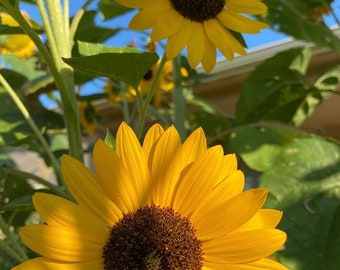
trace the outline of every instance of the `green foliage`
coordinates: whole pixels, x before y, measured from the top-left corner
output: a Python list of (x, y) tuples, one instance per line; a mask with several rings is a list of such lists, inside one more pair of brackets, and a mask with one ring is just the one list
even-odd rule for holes
[[(74, 68), (78, 70), (91, 75), (100, 76), (104, 76), (123, 81), (137, 89), (140, 81), (143, 77), (158, 60), (157, 54), (153, 53), (131, 53), (101, 53), (96, 55), (79, 57), (69, 58), (62, 59), (68, 64)], [(99, 66), (98, 63), (102, 63)]]
[(266, 206), (284, 210), (284, 216), (279, 228), (287, 232), (288, 238), (285, 248), (277, 254), (281, 261), (291, 269), (306, 270), (337, 270), (340, 263), (339, 257), (335, 255), (340, 253), (339, 236), (340, 222), (339, 218), (340, 196), (340, 144), (320, 137), (298, 139), (282, 148), (281, 154), (275, 157), (270, 167), (266, 169), (260, 179), (261, 185), (267, 187), (271, 192)]
[[(313, 8), (314, 7), (309, 5), (313, 2), (312, 1), (290, 0), (265, 0), (263, 1), (268, 7), (268, 12), (264, 19), (270, 25), (275, 29), (298, 39), (312, 42), (321, 47), (326, 47), (340, 52), (340, 41), (328, 27), (324, 23), (320, 18), (315, 18)], [(327, 3), (327, 1), (322, 1), (320, 5)]]
[(247, 79), (243, 87), (240, 98), (237, 104), (236, 117), (237, 121), (241, 124), (266, 120), (278, 121), (297, 126), (301, 124), (313, 113), (316, 108), (339, 84), (339, 66), (326, 71), (318, 77), (314, 84), (305, 77), (305, 73), (311, 57), (311, 51), (306, 48), (295, 48), (278, 54), (259, 65), (253, 73)]

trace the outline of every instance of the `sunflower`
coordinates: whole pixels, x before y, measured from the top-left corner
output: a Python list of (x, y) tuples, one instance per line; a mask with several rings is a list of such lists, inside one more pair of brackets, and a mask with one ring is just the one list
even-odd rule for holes
[[(171, 91), (175, 87), (173, 76), (173, 61), (166, 61), (166, 62), (159, 78), (153, 98), (153, 103), (155, 107), (161, 107), (161, 99), (162, 93)], [(124, 99), (128, 102), (133, 102), (136, 95), (137, 95), (136, 90), (132, 87), (128, 87), (127, 91), (122, 91), (122, 89), (119, 89), (115, 83), (109, 78), (107, 82), (103, 87), (104, 91), (108, 94), (108, 99), (111, 104), (115, 107), (117, 107), (117, 102), (122, 102)], [(153, 80), (159, 66), (159, 61), (147, 72), (141, 80), (139, 84), (138, 90), (143, 98), (146, 95), (150, 89)], [(182, 77), (188, 77), (188, 73), (186, 69), (182, 67), (180, 70)]]
[(172, 127), (165, 130), (157, 124), (149, 129), (141, 145), (131, 128), (123, 122), (117, 130), (115, 151), (100, 139), (95, 145), (93, 158), (96, 174), (80, 162), (67, 155), (62, 158), (62, 170), (64, 179), (74, 198), (75, 202), (54, 195), (36, 192), (33, 197), (34, 207), (47, 224), (28, 225), (20, 229), (20, 237), (27, 246), (42, 256), (27, 261), (14, 268), (14, 270), (28, 269), (43, 270), (117, 269), (122, 270), (136, 269), (205, 270), (257, 270), (261, 269), (286, 270), (284, 266), (268, 258), (284, 244), (286, 237), (285, 233), (275, 228), (282, 216), (282, 212), (271, 209), (262, 209), (268, 191), (262, 188), (244, 191), (244, 176), (237, 168), (235, 155), (224, 155), (221, 145), (207, 148), (205, 136), (201, 128), (195, 130), (182, 144), (176, 128)]
[(247, 14), (256, 15), (266, 13), (267, 7), (259, 0), (245, 0), (241, 1), (237, 0), (191, 0), (187, 1), (179, 0), (118, 0), (118, 2), (124, 6), (141, 9), (130, 22), (129, 27), (138, 30), (144, 30), (152, 28), (151, 37), (151, 41), (158, 41), (168, 37), (166, 48), (166, 55), (168, 59), (172, 59), (180, 53), (186, 45), (187, 53), (189, 63), (191, 67), (195, 67), (201, 62), (205, 71), (210, 72), (216, 64), (216, 48), (218, 48), (227, 59), (233, 60), (235, 52), (243, 56), (246, 52), (241, 44), (231, 32), (246, 33), (257, 33), (268, 25), (239, 14)]
[(96, 108), (93, 106), (91, 102), (85, 101), (78, 101), (77, 103), (79, 118), (80, 123), (85, 134), (92, 135), (95, 133), (98, 123), (98, 122), (96, 118)]
[[(11, 34), (6, 36), (0, 40), (0, 54), (14, 54), (20, 58), (24, 59), (32, 56), (35, 52), (35, 46), (33, 42), (27, 35), (23, 34)], [(2, 25), (14, 26), (15, 27), (19, 25), (11, 16), (6, 13), (0, 13), (0, 21)], [(23, 13), (24, 18), (29, 21), (29, 16), (25, 13)]]

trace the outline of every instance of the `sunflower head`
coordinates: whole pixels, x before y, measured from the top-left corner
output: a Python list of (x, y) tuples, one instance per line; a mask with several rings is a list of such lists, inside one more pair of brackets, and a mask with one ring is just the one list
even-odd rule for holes
[(92, 102), (82, 101), (78, 101), (78, 106), (79, 120), (84, 132), (89, 135), (93, 135), (95, 133), (97, 126), (96, 112), (96, 108), (90, 103)]
[(265, 23), (254, 20), (242, 14), (257, 15), (267, 12), (267, 7), (263, 4), (261, 0), (245, 0), (241, 1), (237, 0), (190, 0), (186, 1), (180, 0), (149, 0), (145, 1), (133, 0), (118, 0), (119, 3), (128, 7), (141, 9), (131, 21), (129, 25), (132, 29), (141, 30), (152, 29), (151, 34), (151, 40), (155, 42), (163, 39), (167, 39), (166, 50), (166, 55), (169, 60), (180, 54), (186, 46), (188, 60), (191, 67), (195, 67), (201, 62), (204, 69), (209, 72), (214, 68), (216, 61), (216, 47), (229, 60), (233, 59), (235, 53), (242, 55), (246, 54), (246, 52), (238, 40), (234, 37), (233, 32), (255, 34), (267, 26)]
[(42, 224), (29, 225), (20, 229), (20, 236), (24, 243), (41, 257), (30, 260), (14, 268), (14, 270), (35, 269), (61, 269), (72, 270), (79, 269), (128, 270), (132, 269), (143, 270), (210, 270), (231, 269), (235, 270), (256, 269), (287, 270), (284, 266), (267, 258), (284, 244), (286, 237), (285, 233), (275, 228), (283, 215), (280, 211), (262, 208), (267, 196), (267, 190), (261, 188), (244, 191), (244, 175), (237, 168), (236, 155), (225, 155), (221, 146), (207, 147), (205, 136), (202, 129), (197, 129), (183, 142), (174, 126), (164, 130), (158, 123), (148, 130), (141, 145), (133, 130), (124, 122), (117, 131), (115, 151), (100, 139), (94, 146), (93, 161), (96, 174), (76, 159), (66, 155), (62, 158), (62, 171), (65, 182), (75, 201), (71, 201), (51, 194), (36, 193), (33, 198), (34, 207), (46, 223)]
[[(24, 59), (32, 56), (35, 52), (35, 46), (31, 39), (27, 35), (23, 34), (8, 34), (10, 35), (5, 35), (1, 37), (0, 42), (0, 54), (14, 54), (20, 58)], [(2, 25), (15, 26), (20, 26), (11, 16), (6, 13), (0, 12), (0, 20)], [(28, 21), (30, 17), (25, 13), (23, 13), (24, 18)]]

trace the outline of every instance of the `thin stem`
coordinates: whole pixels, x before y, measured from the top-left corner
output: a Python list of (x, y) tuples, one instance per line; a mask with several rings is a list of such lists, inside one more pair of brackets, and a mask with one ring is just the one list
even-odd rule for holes
[(52, 56), (57, 67), (58, 70), (60, 67), (60, 59), (56, 43), (52, 30), (51, 25), (42, 0), (37, 0), (37, 4), (44, 27), (45, 32), (47, 37), (47, 41), (48, 41)]
[(59, 89), (63, 105), (64, 117), (66, 126), (68, 133), (69, 149), (70, 155), (83, 162), (83, 156), (81, 134), (77, 105), (76, 94), (74, 90), (74, 83), (73, 70), (70, 66), (63, 62), (61, 57), (71, 57), (71, 52), (72, 46), (68, 35), (69, 31), (64, 32), (65, 26), (65, 22), (63, 16), (63, 10), (60, 1), (51, 0), (47, 0), (47, 6), (50, 17), (51, 25), (54, 36), (58, 46), (58, 51), (61, 63), (60, 66), (59, 73), (63, 79), (63, 86)]
[[(38, 35), (31, 27), (22, 15), (19, 10), (14, 7), (6, 0), (2, 0), (2, 4), (6, 9), (6, 10), (18, 23), (23, 30), (31, 39), (35, 44), (41, 54), (46, 62), (52, 75), (53, 75), (57, 88), (60, 92), (64, 108), (64, 118), (67, 129), (68, 139), (70, 146), (70, 155), (82, 161), (82, 150), (80, 126), (76, 104), (76, 96), (73, 87), (74, 86), (72, 69), (64, 63), (58, 54), (52, 58), (50, 52), (40, 39)], [(63, 36), (55, 41), (60, 42), (60, 39), (65, 41), (65, 37)], [(54, 27), (60, 27), (59, 25), (54, 22)], [(70, 55), (71, 48), (68, 54), (66, 55)], [(58, 42), (58, 47), (61, 46)], [(58, 2), (53, 0), (52, 2)]]
[(22, 261), (24, 261), (28, 260), (28, 257), (24, 250), (21, 246), (17, 241), (13, 233), (9, 230), (8, 226), (2, 216), (1, 214), (0, 216), (0, 227), (3, 233), (7, 236), (8, 240), (10, 240), (13, 245), (13, 246), (17, 251), (20, 256)]
[(11, 168), (7, 167), (2, 168), (4, 169), (7, 174), (15, 175), (16, 176), (23, 177), (26, 179), (30, 179), (47, 187), (57, 195), (62, 196), (60, 197), (65, 197), (66, 194), (57, 186), (56, 186), (50, 182), (36, 175)]
[(173, 77), (175, 84), (173, 92), (174, 114), (174, 124), (179, 133), (182, 140), (186, 138), (185, 120), (186, 110), (186, 101), (185, 97), (183, 93), (182, 79), (181, 70), (181, 60), (180, 55), (173, 60)]
[(20, 263), (25, 261), (26, 259), (21, 257), (13, 248), (10, 248), (12, 247), (3, 241), (0, 241), (0, 248), (6, 252)]
[(157, 70), (153, 79), (145, 100), (143, 104), (139, 107), (140, 113), (139, 123), (137, 133), (137, 137), (140, 138), (142, 134), (144, 125), (145, 125), (146, 115), (151, 102), (153, 96), (155, 92), (159, 78), (162, 73), (164, 66), (167, 60), (166, 57), (165, 52), (160, 62)]
[(35, 123), (25, 106), (15, 92), (1, 73), (0, 74), (0, 82), (3, 86), (14, 102), (33, 131), (37, 138), (43, 146), (44, 150), (49, 158), (54, 169), (57, 175), (58, 180), (59, 179), (63, 179), (62, 178), (61, 172), (58, 160), (56, 158), (50, 149), (50, 147), (45, 139), (37, 125)]

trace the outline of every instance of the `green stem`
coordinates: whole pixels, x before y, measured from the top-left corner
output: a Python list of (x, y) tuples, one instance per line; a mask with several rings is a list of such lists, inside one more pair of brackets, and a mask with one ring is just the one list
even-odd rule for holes
[(187, 136), (185, 127), (186, 109), (186, 99), (183, 92), (182, 80), (181, 69), (181, 60), (180, 55), (173, 60), (173, 77), (175, 84), (173, 92), (174, 114), (174, 124), (179, 133), (182, 140), (185, 140), (186, 136)]
[(43, 147), (45, 152), (49, 158), (54, 169), (57, 175), (58, 179), (62, 179), (62, 176), (59, 163), (58, 161), (50, 149), (49, 145), (43, 136), (40, 130), (32, 118), (25, 106), (17, 95), (13, 89), (8, 83), (4, 77), (0, 72), (0, 82), (3, 86), (14, 102), (31, 128)]
[[(23, 17), (19, 10), (12, 6), (7, 0), (3, 0), (2, 4), (6, 9), (7, 12), (16, 20), (23, 30), (32, 40), (45, 60), (48, 66), (50, 71), (54, 78), (57, 88), (60, 92), (63, 104), (65, 125), (66, 125), (69, 144), (69, 151), (71, 155), (79, 160), (83, 160), (82, 144), (79, 119), (76, 105), (76, 95), (74, 90), (73, 73), (72, 69), (63, 62), (56, 49), (56, 54), (52, 59), (50, 52), (40, 39), (38, 35), (31, 27)], [(58, 31), (60, 38), (54, 38), (51, 30), (50, 36), (46, 37), (51, 39), (51, 41), (56, 40), (57, 48), (64, 47), (58, 42), (68, 43), (62, 35), (62, 31)], [(53, 22), (52, 21), (51, 29), (61, 27), (57, 22)], [(61, 56), (65, 57), (70, 56), (71, 48), (67, 54)], [(59, 2), (53, 0), (49, 0), (53, 2)], [(66, 51), (65, 48), (61, 51)]]
[(4, 241), (0, 241), (0, 248), (6, 252), (16, 260), (21, 263), (22, 262), (23, 262), (27, 259), (22, 258), (19, 254), (6, 243)]
[(139, 107), (140, 112), (139, 123), (137, 133), (137, 137), (140, 138), (142, 134), (145, 123), (146, 117), (147, 112), (151, 102), (153, 96), (157, 87), (157, 84), (164, 67), (165, 64), (167, 60), (165, 54), (165, 52), (159, 64), (158, 68), (152, 81), (151, 85), (144, 102), (140, 102), (142, 103)]
[(47, 187), (53, 192), (57, 195), (62, 196), (60, 197), (64, 197), (67, 195), (57, 186), (56, 186), (50, 182), (36, 175), (30, 173), (17, 170), (12, 168), (6, 167), (3, 168), (7, 174), (10, 174), (16, 176), (23, 177), (26, 179), (30, 179)]
[(2, 216), (1, 214), (0, 217), (0, 227), (2, 231), (10, 241), (20, 257), (20, 262), (28, 260), (28, 257), (24, 250), (18, 242), (13, 233), (9, 230), (8, 226)]

